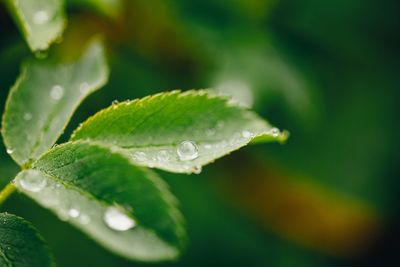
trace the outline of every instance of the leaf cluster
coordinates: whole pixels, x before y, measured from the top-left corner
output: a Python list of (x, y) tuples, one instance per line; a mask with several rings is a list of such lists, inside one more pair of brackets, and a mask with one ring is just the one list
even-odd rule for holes
[[(2, 135), (8, 153), (21, 167), (21, 171), (15, 178), (10, 186), (23, 193), (64, 220), (73, 225), (109, 250), (128, 259), (143, 261), (159, 261), (176, 259), (185, 247), (186, 235), (183, 216), (180, 212), (178, 202), (165, 183), (152, 168), (178, 173), (199, 173), (204, 166), (250, 143), (273, 141), (284, 142), (288, 133), (279, 131), (257, 115), (229, 99), (210, 90), (173, 91), (162, 93), (131, 101), (116, 103), (90, 117), (74, 131), (68, 142), (58, 145), (56, 143), (77, 108), (83, 100), (106, 83), (109, 74), (104, 45), (99, 38), (90, 41), (79, 57), (68, 62), (49, 57), (45, 59), (31, 58), (23, 64), (20, 75), (9, 93), (2, 121)], [(60, 38), (66, 22), (63, 0), (24, 1), (8, 0), (7, 5), (33, 53), (48, 49), (51, 43)], [(31, 225), (23, 219), (6, 213), (0, 213), (0, 264), (7, 266), (54, 266), (54, 261), (43, 239)]]

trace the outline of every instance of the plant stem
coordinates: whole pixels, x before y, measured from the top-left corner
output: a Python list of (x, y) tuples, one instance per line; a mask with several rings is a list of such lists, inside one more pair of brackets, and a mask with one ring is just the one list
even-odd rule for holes
[(16, 189), (15, 184), (14, 186), (13, 182), (10, 182), (4, 187), (0, 193), (0, 205), (2, 205), (8, 198)]

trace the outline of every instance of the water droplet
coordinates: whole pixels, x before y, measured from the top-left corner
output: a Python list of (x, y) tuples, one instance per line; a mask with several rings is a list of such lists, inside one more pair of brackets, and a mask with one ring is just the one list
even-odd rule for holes
[(89, 84), (87, 82), (83, 82), (82, 84), (81, 82), (79, 89), (82, 94), (86, 94), (88, 92), (89, 88)]
[(180, 143), (177, 148), (177, 153), (179, 157), (180, 160), (185, 161), (193, 160), (197, 158), (199, 154), (198, 153), (198, 148), (196, 144), (194, 142), (190, 141), (184, 141)]
[(33, 192), (38, 192), (42, 190), (47, 184), (47, 182), (45, 178), (39, 171), (35, 170), (30, 170), (25, 172), (21, 178), (19, 179), (19, 183), (22, 188), (28, 191)]
[(80, 214), (80, 211), (78, 209), (72, 208), (70, 209), (69, 209), (68, 213), (69, 217), (74, 218), (78, 218)]
[(147, 160), (147, 157), (145, 153), (143, 152), (137, 151), (139, 152), (134, 152), (133, 155), (132, 154), (134, 160), (139, 162), (143, 162)]
[(11, 148), (7, 148), (6, 152), (9, 154), (12, 154), (14, 151), (15, 150)]
[(112, 105), (116, 105), (120, 103), (119, 102), (118, 100), (113, 100), (112, 103)]
[(23, 116), (24, 120), (29, 121), (32, 119), (32, 114), (28, 112), (23, 114), (25, 115)]
[(38, 10), (40, 11), (35, 12), (33, 16), (33, 22), (38, 25), (41, 25), (47, 23), (49, 21), (50, 17), (47, 11), (43, 10)]
[(243, 131), (242, 132), (242, 136), (247, 139), (252, 138), (254, 135), (252, 132), (245, 130)]
[(212, 147), (212, 145), (210, 144), (205, 144), (204, 147), (206, 149), (211, 149)]
[(274, 137), (278, 137), (280, 135), (280, 131), (279, 129), (274, 127), (275, 128), (271, 128), (269, 131), (269, 134), (273, 136)]
[(109, 227), (114, 230), (119, 231), (125, 231), (130, 229), (134, 227), (136, 224), (134, 220), (119, 210), (118, 208), (114, 207), (109, 207), (104, 214), (104, 220), (108, 227)]
[(170, 160), (170, 156), (166, 150), (161, 150), (157, 155), (157, 160), (162, 162), (166, 162)]
[(52, 87), (50, 93), (50, 97), (54, 100), (59, 100), (63, 97), (64, 93), (64, 89), (63, 87), (59, 85), (56, 85)]
[(195, 166), (193, 170), (193, 173), (198, 174), (200, 174), (202, 170), (202, 168), (199, 164), (199, 166)]

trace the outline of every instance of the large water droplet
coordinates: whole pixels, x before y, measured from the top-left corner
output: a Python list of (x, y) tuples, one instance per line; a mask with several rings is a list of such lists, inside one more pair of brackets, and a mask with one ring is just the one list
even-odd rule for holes
[(194, 142), (190, 141), (184, 141), (180, 143), (177, 148), (177, 153), (179, 157), (180, 160), (185, 161), (193, 160), (197, 158), (199, 154), (198, 153), (198, 148), (196, 144)]
[(38, 25), (41, 25), (46, 23), (50, 20), (50, 16), (47, 11), (43, 10), (38, 10), (40, 11), (35, 12), (33, 16), (33, 22)]
[(135, 227), (136, 224), (134, 220), (119, 210), (118, 208), (114, 207), (109, 207), (104, 214), (104, 220), (108, 227), (109, 227), (114, 230), (119, 231), (126, 231), (134, 227)]
[(7, 148), (6, 152), (9, 154), (12, 154), (14, 151), (15, 150), (11, 148)]
[(42, 173), (36, 170), (30, 170), (25, 172), (21, 178), (19, 179), (19, 183), (21, 187), (25, 190), (32, 192), (38, 192), (42, 190), (47, 184), (47, 182), (45, 178), (42, 174)]
[(52, 87), (50, 93), (50, 97), (54, 100), (59, 100), (63, 97), (64, 93), (64, 89), (63, 87), (59, 85), (56, 85)]
[(32, 114), (28, 112), (26, 112), (26, 114), (25, 112), (23, 116), (24, 120), (29, 121), (32, 119)]

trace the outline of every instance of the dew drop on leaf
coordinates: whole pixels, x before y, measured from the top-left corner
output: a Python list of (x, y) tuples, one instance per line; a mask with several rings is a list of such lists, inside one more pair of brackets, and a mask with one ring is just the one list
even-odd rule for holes
[(64, 93), (64, 89), (63, 87), (59, 85), (56, 85), (52, 87), (50, 93), (50, 97), (54, 100), (59, 100), (63, 97)]
[(279, 129), (274, 127), (275, 128), (271, 128), (269, 131), (269, 134), (273, 136), (274, 137), (278, 137), (280, 135), (280, 131)]
[(70, 209), (69, 209), (68, 213), (69, 217), (74, 218), (78, 218), (80, 215), (80, 211), (78, 209), (72, 208)]
[(9, 148), (5, 151), (9, 154), (12, 154), (14, 151), (14, 149)]
[(35, 170), (29, 170), (19, 179), (19, 183), (21, 187), (25, 190), (32, 192), (40, 192), (47, 185), (47, 181), (46, 180), (40, 172)]
[(136, 224), (134, 220), (119, 210), (118, 208), (114, 207), (110, 207), (105, 211), (104, 216), (104, 220), (107, 226), (114, 230), (119, 231), (126, 231), (136, 226)]
[(180, 143), (177, 148), (177, 153), (179, 157), (180, 160), (185, 161), (193, 160), (197, 158), (199, 154), (197, 145), (194, 142), (190, 141), (184, 141)]
[(193, 173), (198, 174), (200, 174), (202, 170), (202, 168), (199, 164), (199, 166), (195, 166), (193, 172)]

